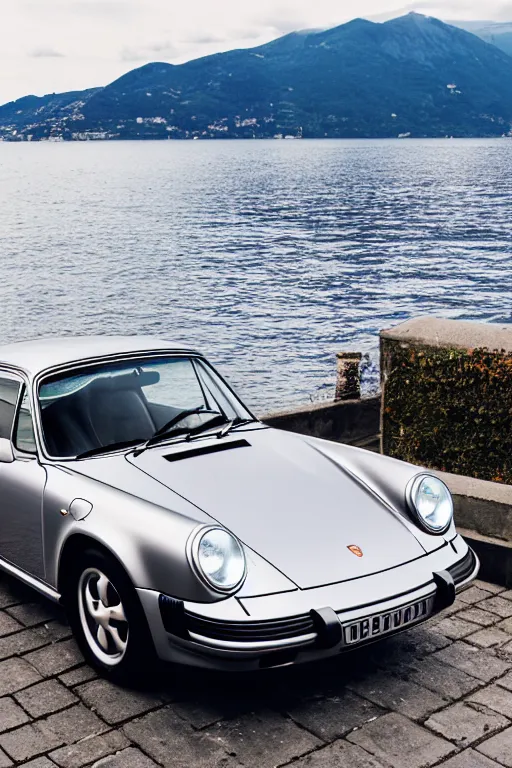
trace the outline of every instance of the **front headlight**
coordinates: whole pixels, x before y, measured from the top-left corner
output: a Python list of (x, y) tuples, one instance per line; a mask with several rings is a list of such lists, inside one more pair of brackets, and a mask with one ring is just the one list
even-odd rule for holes
[(214, 527), (200, 531), (193, 540), (192, 549), (192, 554), (196, 568), (208, 585), (221, 592), (231, 592), (241, 585), (246, 573), (246, 564), (244, 552), (240, 543), (235, 537), (223, 528)]
[(422, 527), (431, 533), (441, 534), (446, 532), (450, 526), (453, 519), (453, 502), (450, 492), (445, 484), (435, 476), (423, 474), (413, 479), (408, 488), (407, 494), (409, 506)]

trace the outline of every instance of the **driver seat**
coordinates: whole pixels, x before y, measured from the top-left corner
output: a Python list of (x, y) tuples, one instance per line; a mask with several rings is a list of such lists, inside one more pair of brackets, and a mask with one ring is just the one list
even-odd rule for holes
[(107, 446), (114, 443), (128, 441), (136, 439), (147, 440), (156, 432), (156, 426), (151, 416), (141, 389), (115, 388), (98, 382), (99, 387), (92, 386), (88, 387), (88, 405), (87, 409), (90, 425), (98, 440), (100, 445)]

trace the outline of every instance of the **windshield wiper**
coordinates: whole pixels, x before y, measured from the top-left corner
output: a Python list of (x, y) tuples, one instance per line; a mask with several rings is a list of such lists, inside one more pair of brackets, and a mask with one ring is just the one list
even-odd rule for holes
[(246, 419), (236, 419), (234, 422), (232, 429), (236, 429), (239, 427), (244, 426), (251, 423), (259, 423), (259, 420), (255, 418), (248, 418)]
[(209, 412), (204, 410), (204, 405), (191, 409), (186, 409), (181, 411), (161, 427), (157, 429), (148, 441), (149, 444), (154, 439), (164, 434), (172, 429), (172, 427), (191, 415), (195, 415), (202, 412)]
[[(259, 421), (253, 418), (249, 419), (242, 419), (236, 418), (222, 423), (222, 427), (218, 432), (213, 432), (212, 437), (222, 438), (228, 435), (232, 431), (241, 426), (251, 423), (255, 423)], [(204, 432), (210, 429), (214, 429), (210, 422), (207, 423), (196, 428), (187, 435), (186, 440), (194, 440), (201, 437), (205, 437)]]
[(202, 431), (205, 426), (220, 417), (224, 420), (224, 417), (217, 411), (205, 409), (203, 405), (194, 409), (185, 410), (179, 413), (172, 419), (160, 428), (147, 440), (143, 444), (134, 454), (135, 458), (148, 448), (160, 442), (169, 438), (172, 428), (191, 415), (202, 414), (211, 415), (214, 417), (205, 423), (194, 428), (184, 430), (187, 437), (197, 431)]
[(96, 447), (86, 451), (76, 456), (77, 460), (88, 458), (93, 456), (111, 452), (113, 451), (131, 448), (144, 442), (143, 438), (139, 438), (128, 441), (122, 441), (103, 446)]

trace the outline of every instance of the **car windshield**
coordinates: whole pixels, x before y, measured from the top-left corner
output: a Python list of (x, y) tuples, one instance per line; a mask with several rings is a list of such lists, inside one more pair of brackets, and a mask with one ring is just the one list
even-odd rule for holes
[[(167, 434), (171, 437), (185, 434), (207, 424), (217, 414), (216, 423), (250, 420), (251, 416), (211, 367), (198, 358), (182, 357), (155, 357), (93, 366), (53, 376), (40, 382), (38, 395), (43, 435), (48, 454), (54, 457), (71, 458), (85, 453), (107, 451), (110, 446), (147, 441), (159, 430), (170, 424)], [(181, 413), (190, 410), (198, 411), (179, 420)]]

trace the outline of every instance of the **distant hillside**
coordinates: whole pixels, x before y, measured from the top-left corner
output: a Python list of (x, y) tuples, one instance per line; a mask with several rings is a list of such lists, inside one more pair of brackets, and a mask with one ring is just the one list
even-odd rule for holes
[(72, 139), (100, 138), (139, 139), (162, 138), (259, 138), (283, 135), (314, 137), (480, 136), (499, 136), (512, 130), (512, 58), (475, 35), (432, 18), (412, 14), (381, 24), (359, 20), (325, 31), (293, 33), (258, 48), (221, 53), (179, 65), (152, 63), (134, 70), (104, 88), (66, 94), (25, 98), (0, 108), (0, 135), (7, 139), (29, 138)]
[(489, 21), (475, 22), (449, 22), (453, 25), (470, 32), (476, 35), (485, 41), (496, 46), (512, 57), (512, 22), (501, 23)]

